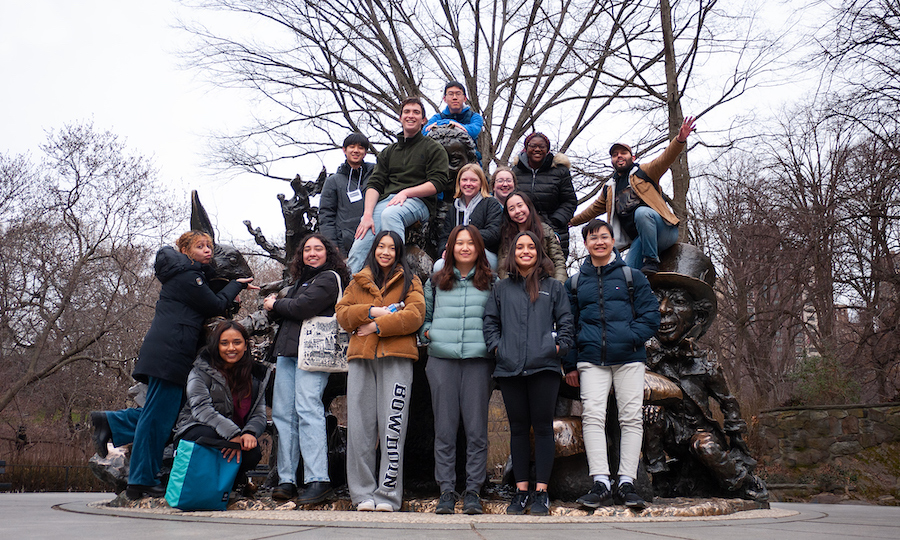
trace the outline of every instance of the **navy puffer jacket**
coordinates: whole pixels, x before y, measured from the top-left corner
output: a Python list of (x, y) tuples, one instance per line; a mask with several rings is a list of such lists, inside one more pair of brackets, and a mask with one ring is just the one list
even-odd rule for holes
[(155, 273), (162, 285), (153, 320), (142, 344), (133, 377), (140, 382), (148, 382), (148, 377), (154, 377), (183, 387), (201, 344), (203, 321), (207, 318), (223, 315), (227, 307), (246, 285), (232, 280), (216, 294), (209, 286), (206, 273), (210, 267), (193, 261), (173, 248), (167, 246), (159, 250), (156, 256)]
[[(639, 271), (632, 272), (634, 292), (634, 316), (623, 269), (625, 264), (616, 250), (615, 257), (610, 263), (597, 269), (588, 257), (580, 268), (576, 294), (573, 294), (571, 277), (565, 284), (575, 321), (577, 359), (574, 351), (566, 359), (564, 365), (566, 373), (576, 369), (576, 362), (587, 362), (598, 365), (612, 365), (646, 361), (645, 342), (655, 334), (660, 324), (659, 303), (645, 276)], [(602, 299), (598, 296), (599, 285), (602, 281)]]

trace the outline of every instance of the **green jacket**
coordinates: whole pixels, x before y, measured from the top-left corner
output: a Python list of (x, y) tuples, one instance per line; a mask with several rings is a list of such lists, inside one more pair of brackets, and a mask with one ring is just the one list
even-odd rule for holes
[[(404, 189), (430, 182), (435, 186), (437, 194), (448, 190), (453, 187), (448, 178), (449, 162), (447, 154), (442, 145), (429, 137), (424, 136), (420, 132), (410, 138), (405, 138), (402, 133), (398, 134), (398, 142), (389, 145), (378, 154), (374, 171), (368, 181), (367, 189), (374, 189), (380, 193), (379, 201)], [(421, 198), (433, 216), (436, 203), (436, 195)]]
[[(447, 359), (483, 358), (489, 357), (484, 339), (483, 328), (484, 307), (490, 295), (490, 289), (483, 291), (476, 288), (472, 280), (475, 270), (470, 271), (466, 278), (461, 278), (458, 270), (453, 268), (457, 281), (452, 289), (448, 291), (442, 290), (433, 285), (430, 279), (426, 282), (424, 291), (426, 306), (425, 321), (420, 331), (421, 342), (428, 344), (429, 356)], [(427, 330), (428, 338), (424, 337)]]

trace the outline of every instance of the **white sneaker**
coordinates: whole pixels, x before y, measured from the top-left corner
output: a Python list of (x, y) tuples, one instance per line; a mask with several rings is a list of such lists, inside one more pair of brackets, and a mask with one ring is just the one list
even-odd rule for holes
[(374, 500), (369, 499), (361, 502), (357, 506), (357, 511), (363, 511), (370, 512), (376, 510), (376, 506)]
[(394, 510), (391, 504), (387, 503), (380, 503), (375, 506), (375, 510), (379, 512), (393, 512)]

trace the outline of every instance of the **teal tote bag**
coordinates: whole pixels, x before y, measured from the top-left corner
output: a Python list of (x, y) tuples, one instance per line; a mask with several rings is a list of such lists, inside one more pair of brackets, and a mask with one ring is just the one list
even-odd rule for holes
[(199, 510), (225, 510), (231, 489), (238, 472), (239, 464), (235, 457), (229, 463), (222, 454), (221, 448), (241, 448), (238, 444), (227, 441), (200, 437), (197, 442), (180, 439), (175, 453), (174, 460), (167, 487), (165, 499), (170, 506), (186, 511)]

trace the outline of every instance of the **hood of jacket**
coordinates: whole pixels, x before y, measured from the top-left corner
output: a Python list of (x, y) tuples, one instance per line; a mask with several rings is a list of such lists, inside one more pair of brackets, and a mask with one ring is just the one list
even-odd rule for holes
[(161, 283), (165, 283), (175, 276), (192, 268), (197, 269), (206, 274), (207, 274), (210, 267), (195, 262), (170, 246), (165, 246), (157, 252), (154, 266), (155, 274)]
[[(564, 154), (560, 152), (554, 154), (549, 152), (536, 172), (546, 171), (559, 166), (563, 166), (567, 168), (571, 168), (571, 163), (569, 158)], [(512, 159), (512, 167), (517, 167), (526, 171), (534, 172), (534, 170), (530, 167), (526, 153), (524, 151)]]

